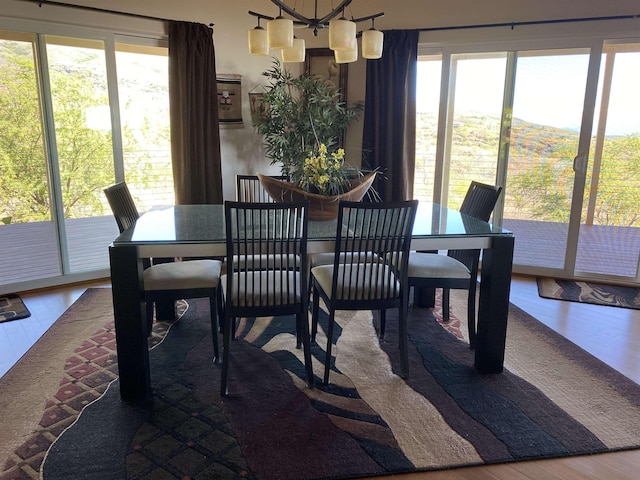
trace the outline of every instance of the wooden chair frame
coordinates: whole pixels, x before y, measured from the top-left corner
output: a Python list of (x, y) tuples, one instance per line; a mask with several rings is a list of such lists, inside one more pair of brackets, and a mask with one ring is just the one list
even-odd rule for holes
[(227, 272), (221, 277), (224, 292), (223, 353), (220, 395), (228, 395), (229, 350), (237, 318), (291, 315), (296, 315), (296, 347), (303, 346), (307, 378), (310, 389), (314, 387), (308, 322), (307, 255), (308, 202), (268, 203), (227, 202), (225, 208)]
[(329, 311), (325, 358), (324, 383), (329, 382), (335, 315), (336, 310), (378, 310), (380, 317), (380, 325), (384, 324), (387, 308), (399, 308), (399, 346), (401, 354), (401, 376), (408, 376), (408, 345), (407, 322), (408, 299), (407, 264), (412, 233), (418, 201), (368, 203), (340, 201), (339, 207), (334, 258), (330, 265), (318, 265), (311, 269), (312, 293), (312, 341), (316, 339), (319, 311), (319, 299), (323, 300)]

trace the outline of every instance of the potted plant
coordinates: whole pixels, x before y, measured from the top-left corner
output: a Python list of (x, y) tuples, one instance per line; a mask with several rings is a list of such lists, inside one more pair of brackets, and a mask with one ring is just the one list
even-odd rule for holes
[(280, 164), (282, 174), (290, 178), (282, 187), (287, 189), (287, 195), (272, 192), (283, 182), (270, 180), (261, 175), (261, 181), (271, 196), (277, 200), (290, 199), (296, 190), (303, 193), (305, 198), (312, 199), (315, 195), (334, 202), (337, 210), (337, 199), (363, 183), (368, 183), (363, 195), (369, 187), (376, 173), (364, 176), (360, 169), (347, 163), (341, 143), (348, 125), (363, 111), (364, 105), (359, 101), (348, 106), (341, 98), (341, 92), (332, 84), (321, 77), (304, 74), (294, 78), (275, 58), (272, 67), (263, 74), (270, 82), (262, 96), (263, 107), (261, 114), (253, 116), (253, 124), (264, 138), (266, 154), (273, 164)]

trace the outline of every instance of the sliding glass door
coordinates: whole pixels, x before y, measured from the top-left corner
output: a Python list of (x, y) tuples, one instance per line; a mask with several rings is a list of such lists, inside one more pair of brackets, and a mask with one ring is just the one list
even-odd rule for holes
[(522, 266), (533, 266), (564, 270), (574, 186), (573, 159), (578, 155), (581, 125), (589, 61), (589, 50), (569, 50), (521, 51), (517, 52), (511, 125), (510, 130), (503, 218), (503, 226), (513, 232), (520, 241), (514, 262)]
[(169, 135), (168, 66), (167, 49), (151, 39), (144, 45), (118, 41), (111, 35), (98, 38), (0, 30), (0, 194), (0, 293), (108, 275), (108, 246), (119, 232), (103, 193), (105, 186), (127, 179), (141, 213), (154, 205), (172, 205), (174, 201)]
[(36, 71), (35, 45), (36, 35), (28, 33), (0, 31), (0, 143), (0, 266), (0, 283), (13, 283), (29, 281), (35, 278), (61, 275), (62, 269), (60, 261), (56, 223), (51, 206), (52, 191), (49, 180), (50, 169), (48, 163), (40, 98), (39, 81)]
[(640, 78), (640, 43), (609, 43), (604, 46), (599, 80), (600, 90), (596, 107), (597, 114), (587, 171), (587, 178), (577, 246), (576, 272), (581, 275), (608, 275), (625, 278), (637, 276), (640, 254), (640, 137), (640, 90), (637, 83)]
[(59, 221), (61, 250), (67, 254), (61, 256), (65, 272), (76, 273), (105, 267), (108, 263), (108, 246), (117, 232), (109, 218), (104, 216), (102, 188), (114, 182), (114, 164), (112, 132), (104, 42), (99, 40), (90, 40), (46, 35), (44, 39), (47, 67), (44, 80), (48, 82), (51, 95), (51, 113), (52, 127), (49, 131), (51, 161), (54, 203), (61, 205), (63, 214)]
[[(457, 209), (471, 180), (501, 184), (505, 194), (495, 210), (493, 220), (515, 233), (514, 271), (523, 273), (575, 277), (595, 278), (639, 283), (640, 236), (638, 206), (640, 202), (640, 124), (637, 114), (640, 109), (640, 91), (635, 84), (640, 75), (640, 43), (593, 42), (581, 47), (512, 50), (479, 52), (452, 52), (422, 57), (417, 88), (427, 85), (426, 74), (431, 85), (439, 81), (443, 91), (437, 111), (437, 129), (425, 120), (433, 122), (435, 107), (425, 111), (418, 102), (417, 146), (428, 145), (435, 153), (430, 166), (417, 155), (416, 198), (437, 201)], [(422, 172), (433, 168), (435, 184), (425, 189)], [(429, 95), (419, 91), (417, 99)], [(439, 62), (442, 67), (438, 72), (434, 67)]]
[(116, 63), (118, 76), (118, 90), (122, 137), (123, 165), (126, 180), (139, 211), (144, 212), (156, 205), (172, 205), (175, 201), (171, 156), (169, 114), (168, 77), (168, 62), (167, 49), (163, 47), (132, 45), (118, 42), (115, 46)]
[(442, 202), (452, 208), (459, 208), (472, 180), (491, 184), (495, 183), (498, 153), (500, 145), (501, 115), (503, 104), (503, 89), (505, 80), (507, 57), (506, 53), (492, 53), (490, 54), (454, 54), (451, 58), (448, 113), (446, 147), (447, 161), (443, 170), (443, 189)]

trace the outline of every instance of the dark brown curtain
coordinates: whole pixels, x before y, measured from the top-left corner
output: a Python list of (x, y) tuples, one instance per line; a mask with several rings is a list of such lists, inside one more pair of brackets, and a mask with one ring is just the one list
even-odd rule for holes
[(205, 25), (194, 23), (169, 21), (169, 81), (171, 138), (173, 170), (176, 204), (219, 204), (223, 203), (219, 127), (216, 78), (215, 55), (211, 29)]
[(373, 186), (384, 201), (392, 201), (412, 199), (415, 161), (416, 111), (417, 53), (419, 30), (395, 30), (384, 32), (383, 58), (376, 60), (367, 60), (363, 142), (363, 168), (378, 168), (380, 172)]

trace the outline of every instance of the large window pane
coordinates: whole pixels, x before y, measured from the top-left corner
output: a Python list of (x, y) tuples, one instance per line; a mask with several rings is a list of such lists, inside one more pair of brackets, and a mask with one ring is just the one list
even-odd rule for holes
[(112, 219), (106, 216), (102, 189), (114, 181), (114, 166), (110, 111), (107, 84), (106, 63), (103, 42), (60, 37), (46, 36), (49, 78), (55, 128), (56, 156), (60, 179), (61, 193), (70, 273), (80, 272), (108, 267), (108, 246), (117, 233)]
[[(107, 56), (103, 40), (74, 37), (70, 29), (69, 37), (31, 32), (0, 31), (0, 264), (0, 291), (15, 291), (17, 283), (22, 288), (35, 288), (57, 281), (44, 279), (71, 275), (80, 280), (109, 268), (108, 246), (119, 233), (102, 189), (124, 176), (133, 192), (140, 210), (146, 212), (151, 206), (174, 204), (174, 195), (170, 151), (167, 49), (149, 45), (154, 41), (144, 40), (145, 46), (128, 44), (126, 37), (120, 37), (114, 57)], [(119, 78), (118, 86), (108, 84), (111, 78)], [(115, 58), (117, 65), (107, 65), (107, 58)], [(111, 103), (117, 91), (120, 105)], [(113, 126), (122, 127), (114, 139)]]
[(442, 63), (441, 56), (420, 57), (418, 64), (416, 108), (417, 112), (416, 127), (416, 151), (414, 189), (414, 198), (424, 201), (432, 201), (434, 188), (435, 164), (437, 141), (438, 118), (440, 95), (440, 83)]
[(125, 178), (140, 211), (145, 211), (155, 205), (173, 205), (175, 201), (171, 161), (170, 140), (167, 49), (158, 47), (142, 47), (130, 45), (116, 44), (116, 58), (122, 130)]
[(15, 283), (56, 276), (61, 273), (55, 224), (52, 219), (51, 200), (42, 124), (42, 119), (34, 56), (35, 35), (10, 32), (0, 32), (0, 266), (0, 284)]
[(511, 131), (503, 226), (514, 232), (517, 239), (514, 258), (515, 264), (563, 269), (565, 258), (574, 179), (573, 160), (577, 153), (589, 58), (589, 51), (534, 51), (518, 53)]
[(640, 250), (640, 143), (640, 91), (637, 86), (640, 75), (640, 44), (608, 45), (604, 51), (600, 79), (603, 90), (599, 101), (600, 122), (593, 127), (596, 133), (589, 166), (576, 263), (576, 271), (630, 277), (636, 277)]
[(478, 55), (453, 55), (452, 60), (452, 88), (450, 98), (452, 103), (453, 111), (448, 128), (450, 132), (449, 163), (446, 205), (451, 208), (459, 208), (472, 180), (495, 185), (506, 68), (506, 53), (496, 53)]

